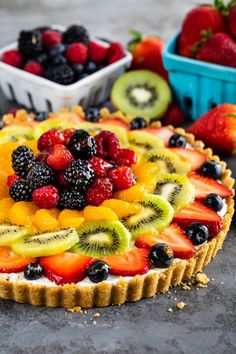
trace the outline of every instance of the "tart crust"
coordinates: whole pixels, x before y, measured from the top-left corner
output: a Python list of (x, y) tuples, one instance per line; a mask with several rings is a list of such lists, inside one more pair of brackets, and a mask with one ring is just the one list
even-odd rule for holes
[[(120, 305), (128, 301), (137, 301), (143, 298), (149, 298), (161, 293), (167, 292), (171, 287), (178, 285), (183, 281), (189, 279), (204, 268), (216, 255), (221, 248), (230, 226), (234, 211), (234, 201), (233, 197), (226, 199), (227, 207), (227, 212), (224, 217), (224, 223), (222, 231), (210, 241), (201, 246), (192, 258), (175, 262), (163, 272), (143, 275), (138, 275), (129, 280), (122, 277), (114, 284), (103, 282), (86, 287), (74, 284), (69, 284), (61, 286), (53, 286), (39, 285), (28, 283), (21, 283), (0, 279), (0, 298), (39, 306), (73, 308), (78, 306), (82, 308), (101, 307), (112, 305)], [(195, 140), (193, 135), (186, 133), (182, 128), (176, 128), (175, 132), (185, 135), (189, 144), (193, 146), (196, 150), (204, 152), (211, 159), (221, 163), (223, 170), (222, 183), (233, 191), (234, 180), (231, 176), (231, 171), (226, 168), (226, 163), (220, 160), (218, 156), (213, 155), (211, 149), (204, 149), (203, 142)], [(157, 122), (151, 125), (153, 127), (161, 127), (161, 123)]]

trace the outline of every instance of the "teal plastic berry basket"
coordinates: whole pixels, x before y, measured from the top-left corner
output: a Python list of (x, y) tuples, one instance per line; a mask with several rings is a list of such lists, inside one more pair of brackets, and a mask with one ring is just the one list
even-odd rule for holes
[(163, 53), (164, 65), (169, 73), (169, 79), (175, 96), (181, 107), (192, 120), (196, 120), (202, 116), (206, 112), (210, 109), (222, 103), (236, 103), (236, 69), (222, 66), (182, 57), (176, 53), (177, 41), (179, 34), (178, 32), (166, 45)]

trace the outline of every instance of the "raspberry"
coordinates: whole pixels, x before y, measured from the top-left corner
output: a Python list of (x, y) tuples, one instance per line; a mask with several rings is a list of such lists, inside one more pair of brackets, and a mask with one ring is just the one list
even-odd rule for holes
[(91, 165), (94, 171), (95, 175), (99, 177), (106, 176), (108, 171), (112, 168), (112, 165), (106, 161), (99, 157), (93, 157), (88, 160), (88, 161)]
[(119, 141), (115, 134), (111, 132), (107, 131), (104, 130), (95, 136), (95, 140), (97, 145), (97, 155), (105, 159), (115, 159), (120, 148)]
[(16, 180), (20, 179), (20, 177), (15, 174), (11, 174), (13, 175), (9, 175), (7, 179), (7, 185), (10, 187), (13, 185)]
[(65, 181), (64, 175), (64, 171), (59, 171), (57, 174), (56, 172), (55, 179), (59, 187), (68, 188), (69, 188), (69, 184)]
[(108, 50), (108, 48), (100, 44), (93, 41), (90, 41), (88, 47), (89, 59), (96, 63), (100, 63), (104, 62), (107, 56)]
[(49, 155), (47, 159), (47, 162), (49, 166), (56, 170), (65, 170), (70, 164), (74, 159), (71, 153), (70, 152), (65, 146), (60, 144), (55, 144), (52, 151)]
[(27, 176), (27, 181), (29, 185), (32, 189), (33, 190), (52, 184), (54, 178), (53, 171), (50, 166), (45, 165), (47, 164), (39, 163), (35, 163), (29, 172)]
[(64, 144), (65, 140), (64, 139), (63, 133), (56, 129), (52, 129), (48, 131), (41, 135), (38, 141), (38, 146), (37, 144), (38, 150), (40, 150), (41, 151), (45, 149), (48, 150), (57, 144)]
[(72, 189), (73, 190), (63, 190), (60, 195), (60, 199), (57, 206), (60, 210), (67, 209), (78, 210), (82, 210), (85, 206), (85, 200), (83, 194), (82, 194), (79, 192)]
[(33, 201), (37, 207), (38, 206), (41, 209), (47, 209), (56, 208), (57, 204), (59, 200), (59, 193), (57, 189), (57, 188), (52, 185), (48, 185), (41, 188), (36, 189), (33, 193)]
[(19, 50), (24, 56), (29, 57), (34, 57), (40, 54), (43, 50), (42, 36), (40, 31), (36, 30), (32, 30), (34, 31), (21, 31), (19, 36), (18, 43)]
[(70, 66), (62, 63), (62, 64), (54, 66), (49, 66), (44, 75), (47, 79), (55, 82), (62, 85), (69, 85), (73, 83), (75, 78), (74, 75), (74, 73)]
[(114, 42), (112, 43), (111, 43), (109, 48), (108, 49), (108, 63), (111, 64), (121, 59), (125, 56), (125, 52), (123, 46), (118, 42)]
[(65, 144), (69, 144), (68, 143), (71, 137), (74, 133), (76, 130), (74, 128), (70, 128), (65, 130), (64, 130), (63, 134), (65, 142)]
[(36, 161), (32, 150), (28, 147), (23, 145), (24, 146), (19, 146), (17, 149), (12, 152), (12, 167), (17, 175), (21, 177), (26, 177), (29, 171), (35, 163)]
[(178, 105), (173, 103), (173, 104), (170, 105), (166, 113), (162, 119), (163, 125), (172, 125), (175, 127), (179, 127), (183, 125), (185, 119), (185, 115), (183, 111), (180, 109)]
[(32, 199), (32, 193), (31, 189), (25, 180), (21, 179), (17, 179), (10, 188), (9, 190), (9, 194), (16, 202), (21, 201), (31, 201)]
[(97, 149), (96, 142), (93, 136), (90, 136), (85, 130), (79, 129), (81, 130), (76, 130), (72, 136), (71, 137), (68, 144), (67, 145), (68, 148), (75, 158), (79, 158), (86, 159), (93, 156), (97, 153)]
[(72, 25), (64, 32), (63, 37), (63, 42), (69, 44), (76, 42), (79, 42), (84, 44), (87, 45), (89, 41), (89, 36), (87, 31), (83, 26), (77, 25)]
[(116, 160), (115, 160), (117, 164), (122, 164), (126, 166), (130, 166), (136, 162), (136, 156), (134, 151), (127, 149), (120, 149), (117, 154), (117, 156)]
[(133, 173), (130, 167), (124, 166), (119, 166), (112, 169), (108, 172), (108, 176), (112, 183), (115, 191), (123, 190), (132, 187), (133, 183)]
[(64, 174), (65, 181), (73, 186), (73, 188), (77, 189), (78, 190), (83, 190), (88, 187), (91, 183), (94, 177), (94, 172), (92, 166), (86, 161), (78, 159), (73, 161), (66, 170)]
[(2, 61), (5, 63), (18, 68), (21, 67), (21, 66), (23, 62), (23, 57), (21, 53), (17, 50), (12, 50), (14, 49), (10, 50), (9, 50), (3, 53), (2, 57)]
[(62, 34), (60, 32), (53, 30), (47, 30), (42, 33), (42, 38), (44, 46), (48, 49), (49, 49), (55, 45), (60, 44), (62, 41)]
[(81, 43), (74, 43), (69, 45), (66, 51), (66, 56), (68, 60), (72, 63), (79, 64), (84, 64), (87, 60), (88, 54), (88, 50), (86, 46)]
[(24, 66), (23, 70), (30, 73), (38, 76), (42, 76), (42, 75), (44, 71), (44, 70), (41, 64), (40, 64), (36, 61), (30, 61)]
[(37, 157), (37, 160), (38, 162), (46, 164), (47, 163), (47, 159), (51, 152), (52, 152), (53, 148), (54, 147), (50, 148), (47, 150), (45, 149), (40, 152)]
[(112, 198), (113, 186), (109, 178), (105, 177), (100, 177), (95, 179), (90, 187), (86, 190), (85, 195), (86, 200), (87, 204), (93, 205), (97, 206), (101, 204), (104, 200)]

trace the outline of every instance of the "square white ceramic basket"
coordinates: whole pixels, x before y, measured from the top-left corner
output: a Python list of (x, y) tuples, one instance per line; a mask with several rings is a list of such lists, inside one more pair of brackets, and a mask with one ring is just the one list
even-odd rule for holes
[[(106, 100), (109, 96), (112, 85), (116, 78), (120, 76), (131, 64), (132, 55), (126, 51), (125, 57), (110, 65), (70, 85), (61, 85), (46, 79), (26, 72), (11, 66), (0, 61), (0, 84), (4, 93), (9, 100), (13, 100), (20, 104), (38, 111), (57, 111), (63, 107), (70, 108), (75, 105), (80, 105), (85, 108), (90, 106), (97, 105)], [(0, 58), (4, 51), (18, 47), (16, 42), (15, 42), (0, 49)], [(105, 46), (110, 45), (106, 42), (93, 38), (96, 42), (101, 43)], [(64, 30), (63, 26), (54, 25), (53, 28)]]

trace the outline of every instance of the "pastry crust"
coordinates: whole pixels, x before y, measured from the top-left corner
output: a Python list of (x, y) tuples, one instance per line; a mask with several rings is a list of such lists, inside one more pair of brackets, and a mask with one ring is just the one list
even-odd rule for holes
[[(213, 239), (200, 247), (193, 257), (187, 260), (175, 261), (172, 265), (164, 271), (143, 275), (138, 275), (129, 281), (122, 277), (114, 284), (103, 282), (97, 284), (86, 286), (71, 284), (60, 286), (54, 286), (38, 285), (31, 283), (25, 283), (13, 282), (4, 279), (0, 279), (0, 298), (5, 299), (10, 299), (20, 303), (25, 303), (40, 306), (56, 307), (73, 308), (78, 306), (82, 308), (103, 307), (110, 305), (120, 305), (128, 301), (137, 301), (143, 298), (148, 298), (167, 291), (171, 288), (190, 278), (205, 267), (216, 255), (221, 248), (230, 226), (234, 211), (234, 201), (233, 196), (226, 200), (228, 209), (224, 217), (224, 223), (222, 231)], [(203, 142), (195, 140), (193, 135), (186, 133), (183, 129), (179, 128), (174, 132), (185, 135), (189, 144), (191, 144), (196, 150), (205, 152), (210, 159), (220, 162), (223, 168), (222, 183), (233, 191), (234, 180), (231, 176), (231, 171), (226, 168), (226, 163), (221, 161), (218, 156), (213, 155), (211, 149), (204, 149)], [(151, 125), (154, 127), (161, 127), (161, 123), (157, 122)]]

